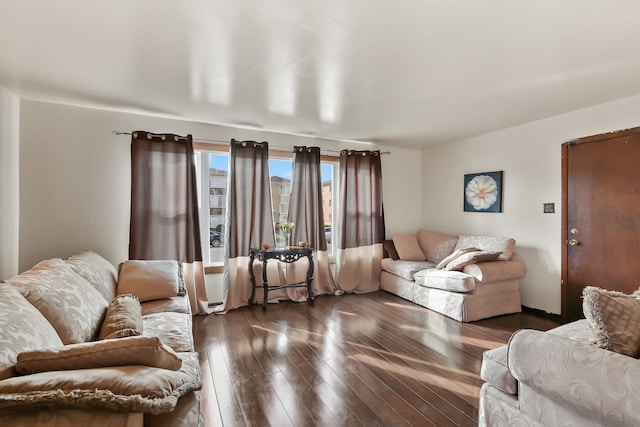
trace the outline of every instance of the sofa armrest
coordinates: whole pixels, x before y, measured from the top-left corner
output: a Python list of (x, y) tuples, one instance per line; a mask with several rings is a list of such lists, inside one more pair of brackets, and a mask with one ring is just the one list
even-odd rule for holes
[(484, 283), (501, 282), (501, 281), (521, 279), (526, 275), (526, 268), (523, 262), (518, 259), (513, 259), (508, 261), (500, 261), (482, 262), (465, 266), (463, 272), (467, 273), (475, 278), (477, 282)]
[(515, 333), (509, 342), (508, 357), (509, 368), (516, 379), (550, 400), (558, 403), (567, 408), (571, 408), (603, 425), (618, 426), (640, 426), (640, 402), (637, 397), (640, 393), (640, 362), (636, 359), (563, 337), (539, 331), (529, 330), (522, 330)]

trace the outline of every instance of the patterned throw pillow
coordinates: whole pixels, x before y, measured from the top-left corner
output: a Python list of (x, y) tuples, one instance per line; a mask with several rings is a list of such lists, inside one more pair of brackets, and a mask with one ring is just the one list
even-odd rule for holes
[(446, 257), (442, 260), (436, 265), (436, 269), (442, 269), (450, 263), (456, 259), (462, 256), (467, 253), (472, 252), (476, 252), (480, 250), (476, 248), (462, 248), (464, 249), (459, 249), (453, 252), (453, 253)]
[(0, 283), (0, 380), (13, 376), (13, 368), (19, 353), (42, 348), (61, 347), (63, 343), (53, 327), (36, 308), (32, 305), (13, 287), (5, 283)]
[(587, 286), (583, 291), (583, 312), (587, 320), (592, 337), (592, 343), (599, 347), (636, 358), (640, 357), (640, 299), (634, 296), (615, 291), (608, 291), (597, 287)]
[(474, 236), (460, 235), (455, 250), (463, 248), (474, 247), (484, 251), (493, 252), (502, 252), (499, 258), (501, 260), (508, 260), (512, 257), (516, 243), (514, 239), (504, 238), (505, 237), (485, 236)]
[(495, 261), (498, 259), (502, 252), (473, 251), (465, 253), (451, 261), (445, 266), (444, 266), (443, 270), (448, 271), (463, 271), (464, 267), (474, 264), (482, 262), (488, 262)]
[(82, 277), (75, 272), (70, 265), (61, 259), (57, 258), (43, 261), (31, 269), (13, 278), (5, 281), (17, 289), (33, 306), (37, 308), (55, 329), (64, 344), (69, 344), (90, 341), (94, 340), (98, 335), (101, 323), (107, 310), (108, 302)]

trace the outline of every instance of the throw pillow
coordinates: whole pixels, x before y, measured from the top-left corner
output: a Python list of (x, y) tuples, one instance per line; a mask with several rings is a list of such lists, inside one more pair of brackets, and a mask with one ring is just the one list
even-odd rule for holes
[(40, 348), (55, 347), (64, 345), (55, 330), (42, 314), (19, 293), (17, 289), (5, 283), (0, 283), (0, 381), (14, 375), (14, 366), (19, 353)]
[(636, 358), (640, 357), (640, 300), (634, 296), (615, 291), (609, 291), (588, 285), (583, 291), (583, 312), (587, 320), (592, 337), (592, 343), (599, 347)]
[(393, 260), (398, 260), (400, 259), (393, 242), (393, 240), (384, 240), (383, 243), (383, 247), (386, 253), (386, 258), (390, 258)]
[(81, 276), (76, 273), (69, 264), (61, 259), (57, 258), (43, 261), (31, 269), (13, 278), (5, 281), (17, 289), (31, 304), (37, 308), (55, 329), (64, 344), (68, 344), (91, 341), (97, 337), (109, 303)]
[(117, 293), (120, 294), (128, 294), (135, 295), (141, 302), (146, 301), (174, 297), (179, 294), (181, 277), (181, 266), (178, 261), (166, 260), (130, 260), (121, 263)]
[(423, 261), (427, 259), (419, 244), (416, 235), (399, 235), (393, 237), (393, 242), (398, 254), (399, 259), (409, 261)]
[(485, 236), (474, 236), (460, 235), (455, 250), (470, 247), (476, 247), (481, 250), (491, 252), (496, 252), (501, 251), (502, 253), (499, 258), (501, 260), (508, 260), (512, 257), (516, 243), (514, 239), (504, 238), (505, 237)]
[(453, 252), (453, 253), (446, 257), (442, 260), (436, 265), (436, 269), (442, 269), (448, 264), (452, 261), (469, 252), (476, 252), (480, 250), (476, 248), (462, 248), (464, 249), (459, 249)]
[(173, 350), (161, 342), (159, 338), (155, 337), (136, 336), (113, 340), (108, 340), (89, 342), (42, 350), (34, 350), (18, 354), (15, 369), (18, 374), (31, 374), (40, 372), (98, 368), (118, 366), (135, 365), (148, 366), (172, 370), (180, 369), (182, 362)]
[(100, 340), (142, 335), (143, 327), (142, 315), (140, 302), (135, 296), (124, 294), (114, 298), (108, 307), (105, 319), (102, 324), (101, 330), (99, 338)]
[[(201, 388), (202, 384), (197, 353), (184, 353), (179, 355), (182, 362), (181, 368), (175, 371), (146, 366), (132, 365), (105, 368), (83, 369), (43, 372), (10, 378), (0, 382), (0, 413), (35, 410), (42, 411), (64, 408), (105, 410), (115, 412), (137, 412), (155, 414), (165, 413), (173, 411), (181, 396)], [(117, 343), (127, 339), (120, 340), (102, 341), (97, 343)]]
[(418, 242), (428, 260), (437, 264), (442, 261), (445, 257), (452, 253), (459, 238), (441, 234), (424, 229), (420, 229), (417, 235)]
[(453, 260), (445, 266), (444, 265), (443, 270), (450, 271), (462, 271), (465, 266), (482, 262), (489, 262), (497, 260), (501, 253), (500, 252), (473, 251), (475, 252), (468, 252)]

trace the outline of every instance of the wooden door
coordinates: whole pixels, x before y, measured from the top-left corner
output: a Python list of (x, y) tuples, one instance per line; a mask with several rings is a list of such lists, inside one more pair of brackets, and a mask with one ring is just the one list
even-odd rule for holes
[(581, 296), (583, 288), (590, 285), (630, 293), (640, 288), (640, 127), (627, 130), (583, 138), (565, 143), (563, 147), (563, 227), (562, 240), (564, 245), (562, 266), (563, 300), (562, 316), (566, 321), (583, 317)]

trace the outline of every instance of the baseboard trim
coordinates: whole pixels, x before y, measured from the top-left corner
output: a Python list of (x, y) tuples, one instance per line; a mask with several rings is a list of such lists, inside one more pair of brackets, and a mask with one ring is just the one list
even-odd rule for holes
[(544, 311), (540, 309), (538, 309), (527, 307), (523, 305), (522, 308), (522, 312), (535, 315), (539, 317), (545, 318), (556, 321), (560, 323), (562, 323), (562, 316)]

